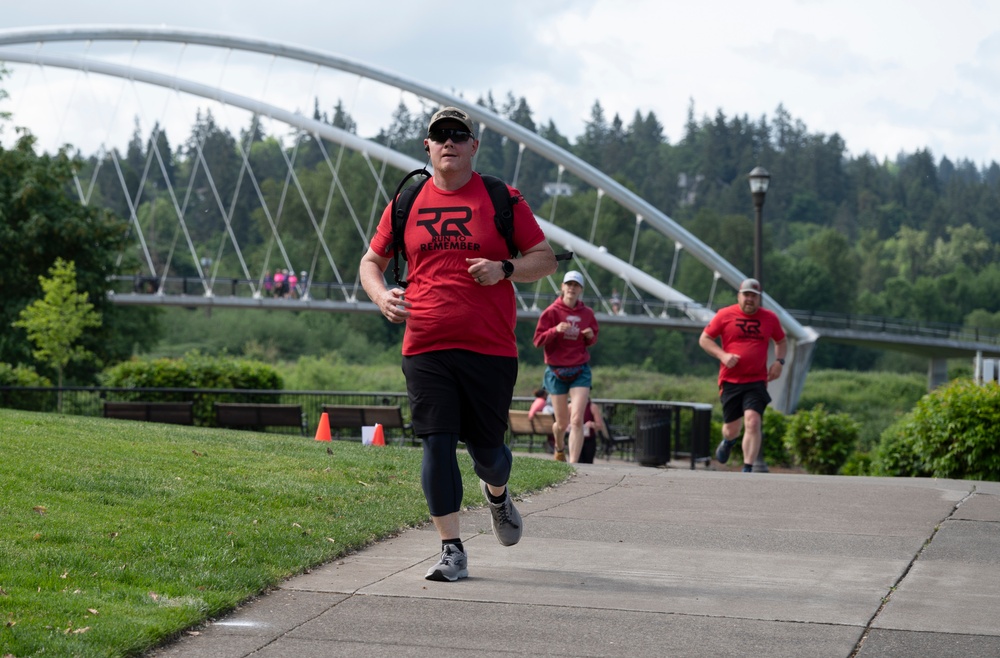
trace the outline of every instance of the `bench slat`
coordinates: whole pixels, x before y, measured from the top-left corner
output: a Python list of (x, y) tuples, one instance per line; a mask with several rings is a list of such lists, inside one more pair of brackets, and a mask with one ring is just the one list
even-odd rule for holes
[(554, 414), (537, 413), (532, 419), (528, 417), (529, 412), (524, 410), (511, 410), (507, 411), (511, 437), (529, 436), (529, 451), (533, 449), (535, 436), (542, 437), (544, 442), (552, 432), (552, 426), (554, 422)]
[(215, 402), (213, 406), (217, 425), (223, 427), (232, 427), (262, 429), (269, 426), (278, 427), (299, 427), (303, 436), (307, 436), (307, 425), (301, 405), (286, 404), (226, 403)]
[(186, 425), (193, 425), (193, 402), (155, 402), (133, 401), (105, 401), (103, 407), (103, 414), (105, 418), (109, 418)]

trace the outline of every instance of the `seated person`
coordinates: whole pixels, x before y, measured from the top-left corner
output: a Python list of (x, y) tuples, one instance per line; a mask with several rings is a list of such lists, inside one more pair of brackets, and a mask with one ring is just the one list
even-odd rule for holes
[[(554, 414), (553, 408), (548, 396), (548, 391), (544, 388), (539, 388), (534, 391), (535, 399), (529, 409), (528, 418), (532, 420), (537, 413), (547, 414)], [(554, 454), (554, 435), (550, 433), (546, 436), (545, 449), (548, 454)]]
[[(528, 413), (528, 418), (531, 419), (538, 413), (552, 413), (552, 409), (551, 404), (548, 399), (548, 392), (543, 388), (539, 388), (534, 391), (535, 398), (530, 407)], [(546, 407), (548, 407), (548, 411), (544, 411)]]

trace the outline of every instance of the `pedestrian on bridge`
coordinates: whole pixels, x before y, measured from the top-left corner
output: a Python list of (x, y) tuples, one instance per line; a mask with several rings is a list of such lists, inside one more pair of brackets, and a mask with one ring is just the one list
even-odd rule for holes
[(366, 293), (391, 323), (406, 323), (402, 349), (402, 370), (405, 375), (414, 431), (423, 440), (422, 485), (431, 516), (441, 539), (441, 558), (425, 575), (431, 581), (454, 581), (468, 576), (467, 555), (460, 535), (459, 512), (462, 506), (463, 488), (456, 452), (457, 444), (464, 441), (492, 515), (493, 533), (507, 547), (520, 541), (523, 522), (507, 487), (514, 458), (504, 440), (519, 362), (515, 335), (516, 309), (513, 282), (529, 283), (555, 272), (556, 259), (529, 207), (512, 187), (507, 190), (518, 202), (513, 204), (513, 238), (521, 256), (513, 259), (494, 221), (494, 206), (483, 179), (471, 166), (479, 145), (471, 117), (459, 108), (445, 107), (432, 116), (424, 142), (434, 173), (415, 197), (403, 233), (408, 266), (408, 288), (388, 287), (383, 275), (393, 256), (391, 204), (386, 208), (359, 268), (361, 281)]
[[(767, 405), (772, 401), (767, 390), (767, 383), (780, 377), (784, 365), (787, 346), (784, 332), (776, 314), (761, 307), (761, 286), (757, 280), (750, 278), (740, 284), (737, 303), (719, 310), (699, 337), (699, 344), (707, 353), (720, 361), (719, 383), (723, 414), (722, 440), (716, 451), (716, 458), (721, 463), (726, 463), (742, 429), (743, 472), (751, 472), (762, 445), (762, 418)], [(771, 340), (775, 345), (775, 361), (768, 367), (767, 360)], [(716, 341), (721, 338), (721, 347)]]

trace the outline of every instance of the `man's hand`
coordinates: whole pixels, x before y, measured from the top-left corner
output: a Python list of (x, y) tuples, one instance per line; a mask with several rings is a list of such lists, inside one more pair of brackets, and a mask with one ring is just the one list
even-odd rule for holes
[(382, 313), (390, 322), (398, 324), (404, 322), (411, 314), (408, 309), (412, 306), (412, 303), (403, 299), (404, 290), (400, 288), (385, 289), (384, 293), (379, 298), (377, 304)]
[(739, 355), (731, 353), (723, 353), (720, 358), (720, 362), (727, 368), (731, 369), (737, 366), (740, 359)]
[(469, 275), (480, 285), (484, 286), (493, 285), (504, 278), (503, 275), (502, 264), (497, 261), (493, 261), (483, 258), (467, 258), (468, 270)]
[(774, 361), (771, 365), (768, 370), (768, 381), (772, 381), (778, 379), (781, 375), (783, 371), (783, 365), (778, 361)]

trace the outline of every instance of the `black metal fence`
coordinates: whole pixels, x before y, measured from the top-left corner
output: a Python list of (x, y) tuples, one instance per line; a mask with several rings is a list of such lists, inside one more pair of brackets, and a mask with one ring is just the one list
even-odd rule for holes
[[(369, 392), (172, 388), (70, 387), (0, 387), (0, 407), (54, 413), (58, 411), (61, 397), (61, 413), (95, 417), (104, 416), (104, 401), (193, 402), (195, 426), (215, 427), (213, 404), (217, 402), (300, 405), (307, 419), (309, 435), (314, 435), (320, 420), (323, 405), (400, 406), (405, 422), (410, 422), (410, 413), (407, 394), (398, 392)], [(593, 401), (600, 405), (607, 425), (622, 429), (636, 440), (635, 459), (644, 465), (662, 466), (670, 459), (690, 459), (692, 470), (698, 461), (707, 462), (709, 457), (711, 405), (684, 402), (602, 399)], [(528, 452), (543, 450), (542, 444), (508, 435), (507, 441), (512, 450)], [(514, 397), (510, 408), (527, 410), (534, 399), (529, 397)], [(401, 444), (408, 439), (404, 430), (388, 430), (387, 439)], [(266, 430), (273, 433), (299, 434), (298, 427), (273, 427)]]

